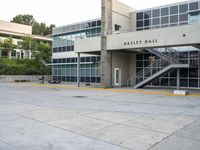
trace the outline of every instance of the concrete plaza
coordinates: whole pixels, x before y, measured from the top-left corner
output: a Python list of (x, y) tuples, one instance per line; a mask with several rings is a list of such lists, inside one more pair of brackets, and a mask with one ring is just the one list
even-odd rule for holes
[(170, 94), (148, 90), (107, 90), (99, 89), (79, 88), (64, 86), (46, 85), (42, 86), (34, 84), (26, 84), (0, 83), (0, 150), (200, 150), (200, 98), (199, 94), (194, 94), (190, 96), (174, 96)]

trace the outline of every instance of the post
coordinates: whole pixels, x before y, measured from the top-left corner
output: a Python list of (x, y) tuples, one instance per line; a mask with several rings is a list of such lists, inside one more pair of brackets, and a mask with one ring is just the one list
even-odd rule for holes
[(177, 90), (180, 90), (180, 69), (178, 67), (177, 72)]
[(111, 57), (111, 52), (107, 51), (107, 35), (112, 34), (112, 0), (102, 0), (102, 6), (101, 23), (101, 58), (101, 87), (106, 88), (108, 88), (112, 87), (112, 68), (111, 66), (112, 62)]
[(80, 53), (77, 53), (77, 86), (80, 87)]

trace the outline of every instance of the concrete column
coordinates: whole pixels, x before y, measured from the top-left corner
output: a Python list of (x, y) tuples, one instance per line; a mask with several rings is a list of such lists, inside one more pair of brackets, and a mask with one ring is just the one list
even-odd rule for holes
[(77, 86), (80, 87), (80, 53), (77, 53)]
[(102, 6), (101, 23), (101, 87), (105, 88), (109, 88), (112, 87), (112, 67), (111, 52), (107, 51), (107, 35), (112, 34), (112, 0), (102, 0)]
[(180, 69), (178, 67), (177, 72), (177, 90), (180, 90)]

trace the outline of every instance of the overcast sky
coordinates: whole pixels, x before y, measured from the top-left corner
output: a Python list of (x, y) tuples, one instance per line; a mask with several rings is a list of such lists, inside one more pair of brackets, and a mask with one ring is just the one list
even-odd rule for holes
[[(40, 22), (44, 22), (48, 24), (56, 24), (56, 26), (58, 26), (76, 22), (87, 20), (91, 19), (100, 18), (100, 8), (101, 0), (1, 0), (0, 16), (0, 20), (4, 20), (9, 21), (15, 16), (18, 14), (32, 14), (35, 18), (36, 20)], [(184, 1), (185, 0), (119, 0), (137, 9), (143, 9), (156, 6)]]

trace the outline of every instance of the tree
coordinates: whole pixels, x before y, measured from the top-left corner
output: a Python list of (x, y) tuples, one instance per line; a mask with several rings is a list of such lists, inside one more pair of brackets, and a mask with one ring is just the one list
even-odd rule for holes
[(32, 31), (33, 29), (32, 33), (36, 35), (41, 35), (43, 36), (50, 35), (52, 34), (52, 30), (55, 26), (56, 25), (52, 24), (49, 26), (48, 26), (44, 23), (43, 22), (41, 23), (37, 22), (33, 16), (28, 14), (24, 15), (21, 14), (16, 16), (10, 21), (12, 22), (22, 24), (28, 25), (32, 26)]
[(38, 50), (35, 54), (34, 56), (36, 61), (44, 61), (48, 63), (52, 62), (51, 61), (51, 45), (48, 43), (40, 42), (38, 46)]
[(13, 41), (12, 37), (8, 37), (10, 38), (5, 39), (3, 43), (4, 51), (5, 49), (8, 53), (8, 58), (11, 59), (11, 54), (13, 49), (17, 47), (16, 46)]
[(23, 15), (21, 14), (20, 14), (16, 16), (10, 21), (12, 22), (21, 24), (33, 26), (36, 22), (33, 16), (28, 14)]
[(48, 26), (44, 23), (35, 23), (33, 26), (33, 34), (46, 36), (47, 35), (51, 35), (52, 33), (52, 29), (56, 26), (52, 24), (49, 26)]
[(22, 35), (21, 49), (26, 50), (32, 50), (32, 48), (33, 38), (30, 36), (24, 35), (23, 37)]
[(0, 38), (0, 51), (3, 47), (3, 42)]

